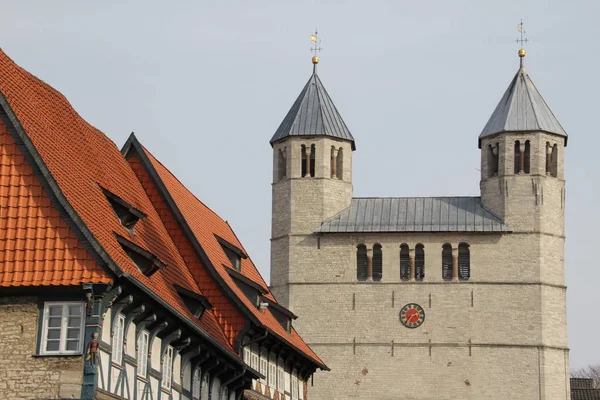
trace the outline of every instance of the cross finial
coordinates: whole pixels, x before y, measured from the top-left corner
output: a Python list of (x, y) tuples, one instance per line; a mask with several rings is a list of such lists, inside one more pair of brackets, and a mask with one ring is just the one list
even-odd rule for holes
[(314, 53), (314, 55), (312, 59), (312, 61), (316, 69), (316, 65), (319, 61), (319, 59), (316, 53), (322, 51), (322, 49), (320, 46), (321, 40), (318, 36), (318, 32), (316, 28), (314, 35), (313, 33), (310, 37), (310, 38), (313, 43), (313, 47), (310, 48), (310, 51)]

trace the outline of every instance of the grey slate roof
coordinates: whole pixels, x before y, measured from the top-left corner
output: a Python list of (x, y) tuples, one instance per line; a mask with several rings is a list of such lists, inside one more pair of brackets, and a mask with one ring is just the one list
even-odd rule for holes
[(271, 145), (275, 142), (290, 136), (315, 136), (322, 135), (347, 140), (352, 142), (352, 149), (355, 150), (355, 146), (354, 139), (324, 87), (316, 72), (316, 67), (313, 73), (270, 141)]
[(506, 131), (544, 131), (565, 137), (565, 146), (567, 139), (567, 134), (552, 112), (535, 86), (527, 72), (523, 66), (521, 66), (490, 118), (479, 137), (480, 144), (482, 138)]
[(481, 197), (402, 197), (400, 198), (353, 198), (350, 207), (344, 210), (335, 216), (323, 222), (317, 232), (325, 233), (344, 232), (510, 232), (509, 228), (503, 223), (501, 219), (482, 206)]

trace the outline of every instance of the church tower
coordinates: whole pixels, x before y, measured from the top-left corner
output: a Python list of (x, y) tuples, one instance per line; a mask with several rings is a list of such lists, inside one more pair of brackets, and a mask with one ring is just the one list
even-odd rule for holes
[(511, 251), (516, 252), (522, 262), (519, 280), (523, 283), (532, 282), (539, 283), (539, 297), (540, 311), (538, 347), (540, 360), (540, 391), (545, 394), (545, 398), (564, 398), (564, 387), (568, 387), (568, 379), (564, 376), (568, 366), (568, 354), (566, 312), (566, 288), (564, 280), (564, 250), (565, 238), (564, 219), (565, 197), (564, 152), (567, 142), (567, 134), (542, 97), (524, 66), (525, 49), (520, 49), (520, 67), (479, 137), (479, 147), (481, 151), (481, 195), (483, 205), (500, 217), (511, 230), (515, 242)]
[[(324, 87), (317, 73), (319, 59), (316, 55), (312, 60), (313, 66), (313, 73), (270, 141), (273, 151), (272, 216), (271, 261), (271, 284), (273, 292), (280, 303), (293, 310), (293, 304), (289, 303), (289, 282), (302, 279), (294, 275), (303, 265), (303, 248), (318, 248), (318, 238), (313, 234), (323, 221), (333, 216), (349, 206), (352, 198), (352, 153), (355, 148), (354, 139)], [(294, 268), (290, 269), (290, 260), (294, 260)]]

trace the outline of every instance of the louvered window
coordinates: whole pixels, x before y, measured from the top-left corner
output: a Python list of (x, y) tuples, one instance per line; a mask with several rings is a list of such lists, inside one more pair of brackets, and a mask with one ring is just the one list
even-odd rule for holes
[(265, 349), (261, 349), (260, 362), (260, 373), (265, 376), (265, 378), (261, 378), (261, 382), (263, 386), (263, 387), (267, 384), (268, 368), (268, 362), (267, 358), (265, 354)]
[(315, 169), (316, 149), (314, 144), (313, 144), (310, 149), (310, 176), (313, 177), (315, 176)]
[(459, 280), (468, 280), (470, 277), (470, 254), (469, 245), (465, 243), (460, 243), (458, 247), (458, 264)]
[(528, 139), (525, 143), (524, 158), (524, 172), (527, 174), (531, 173), (530, 172), (530, 152), (531, 154), (530, 146), (530, 142)]
[(421, 244), (417, 244), (415, 248), (415, 279), (418, 281), (422, 281), (425, 275), (425, 257), (424, 246)]
[(279, 150), (278, 153), (278, 171), (277, 169), (278, 175), (278, 181), (284, 179), (286, 176), (286, 163), (285, 150)]
[(373, 247), (373, 280), (376, 281), (381, 281), (382, 277), (382, 246), (376, 243)]
[(558, 147), (556, 143), (552, 148), (550, 164), (550, 170), (551, 176), (556, 177), (557, 177), (558, 167)]
[(277, 373), (276, 366), (276, 356), (273, 354), (271, 354), (269, 359), (268, 374), (268, 383), (271, 388), (273, 392), (277, 385), (276, 384)]
[(403, 281), (408, 281), (410, 278), (410, 260), (409, 247), (405, 244), (400, 245), (400, 279)]
[(303, 177), (307, 176), (307, 171), (306, 167), (307, 167), (306, 161), (307, 155), (307, 150), (305, 145), (302, 145), (301, 148), (301, 176)]
[(453, 271), (453, 267), (452, 246), (449, 244), (444, 244), (442, 251), (442, 276), (444, 280), (452, 280)]
[(336, 163), (336, 177), (341, 180), (343, 179), (343, 149), (340, 147), (337, 154)]
[(517, 174), (520, 172), (520, 162), (521, 154), (520, 147), (520, 143), (519, 141), (515, 141), (514, 148), (514, 173)]
[(357, 280), (361, 281), (365, 281), (367, 278), (368, 261), (367, 256), (367, 251), (366, 246), (361, 244), (357, 246)]

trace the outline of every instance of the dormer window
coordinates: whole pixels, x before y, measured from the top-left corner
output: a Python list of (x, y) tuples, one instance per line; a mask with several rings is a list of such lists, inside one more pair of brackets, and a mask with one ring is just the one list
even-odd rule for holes
[(215, 235), (223, 250), (230, 262), (232, 267), (237, 271), (241, 271), (241, 258), (248, 258), (243, 251), (234, 245), (227, 241)]
[(139, 219), (143, 219), (147, 216), (142, 212), (126, 202), (122, 199), (114, 194), (103, 188), (102, 189), (103, 191), (120, 222), (123, 226), (131, 231)]
[(230, 268), (226, 270), (234, 280), (237, 285), (240, 289), (252, 303), (256, 305), (257, 309), (261, 307), (261, 303), (263, 303), (261, 295), (268, 294), (267, 290), (257, 283), (241, 274), (241, 273)]
[(117, 240), (123, 249), (131, 259), (139, 270), (146, 276), (148, 277), (155, 273), (157, 270), (165, 268), (165, 264), (160, 261), (156, 256), (132, 242), (122, 237), (117, 235)]
[(180, 296), (185, 305), (195, 318), (200, 319), (206, 310), (210, 310), (212, 306), (208, 300), (204, 296), (179, 286), (175, 284), (175, 288)]
[(288, 333), (291, 332), (292, 326), (292, 321), (298, 317), (287, 309), (271, 299), (264, 296), (260, 296), (260, 302), (268, 304), (268, 307), (271, 313), (280, 324)]

